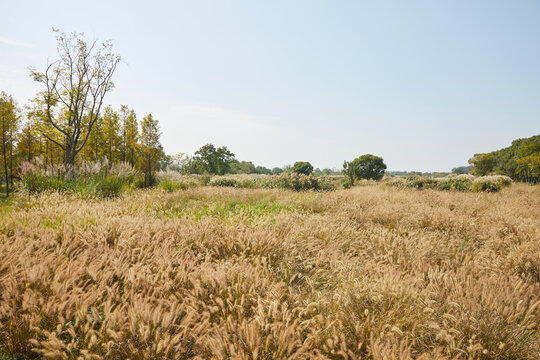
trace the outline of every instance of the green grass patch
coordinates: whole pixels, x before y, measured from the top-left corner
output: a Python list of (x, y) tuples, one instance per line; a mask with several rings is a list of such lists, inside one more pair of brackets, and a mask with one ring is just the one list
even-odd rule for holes
[(248, 219), (252, 219), (266, 217), (271, 217), (283, 212), (289, 212), (293, 210), (292, 206), (282, 203), (271, 197), (251, 198), (217, 197), (210, 198), (202, 196), (202, 197), (185, 198), (167, 202), (156, 209), (154, 215), (160, 218), (185, 218), (197, 220), (210, 217), (222, 219), (226, 219), (234, 217), (242, 217)]

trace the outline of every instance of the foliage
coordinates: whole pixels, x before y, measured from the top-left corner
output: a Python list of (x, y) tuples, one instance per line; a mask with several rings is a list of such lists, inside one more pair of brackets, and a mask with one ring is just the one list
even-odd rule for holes
[(0, 156), (2, 168), (0, 172), (0, 178), (3, 178), (5, 189), (6, 197), (9, 196), (10, 189), (13, 184), (13, 171), (15, 159), (14, 152), (13, 150), (16, 136), (16, 132), (19, 125), (19, 118), (18, 111), (12, 97), (1, 91), (0, 96)]
[(225, 177), (219, 176), (221, 177), (215, 177), (210, 181), (208, 185), (210, 186), (227, 187), (239, 187), (239, 182), (233, 178)]
[(73, 168), (66, 168), (63, 166), (50, 167), (46, 168), (41, 158), (37, 158), (33, 162), (27, 163), (23, 163), (22, 170), (22, 190), (27, 193), (32, 194), (37, 194), (50, 191), (72, 193), (76, 194), (82, 197), (95, 196), (101, 198), (108, 198), (117, 197), (134, 186), (136, 179), (136, 174), (133, 168), (127, 163), (117, 164), (110, 166), (107, 161), (101, 162), (85, 162), (81, 167)]
[(77, 155), (86, 145), (95, 124), (99, 117), (105, 95), (113, 88), (112, 78), (121, 57), (112, 51), (112, 43), (108, 41), (98, 45), (95, 41), (89, 44), (84, 38), (84, 34), (73, 33), (68, 35), (57, 30), (53, 30), (57, 33), (57, 47), (59, 59), (48, 64), (44, 72), (32, 71), (31, 76), (35, 81), (43, 84), (45, 89), (36, 99), (37, 110), (41, 115), (42, 125), (48, 129), (43, 134), (52, 142), (62, 149), (64, 153), (64, 163), (68, 166), (73, 166)]
[(540, 134), (529, 138), (514, 140), (511, 146), (493, 152), (476, 154), (468, 161), (472, 166), (472, 172), (474, 175), (481, 176), (492, 174), (497, 174), (506, 175), (510, 177), (514, 180), (536, 183), (540, 180)]
[(416, 176), (389, 178), (384, 181), (387, 186), (406, 188), (423, 189), (431, 189), (447, 191), (473, 191), (496, 192), (505, 187), (509, 186), (513, 182), (509, 177), (500, 175), (494, 176), (475, 177), (471, 175), (453, 175), (442, 178), (435, 178)]
[(141, 133), (141, 148), (140, 169), (144, 172), (145, 186), (154, 186), (155, 173), (158, 169), (159, 160), (162, 158), (163, 152), (159, 139), (161, 134), (159, 128), (158, 121), (150, 114), (143, 118)]
[(310, 175), (313, 171), (313, 166), (308, 162), (300, 161), (296, 161), (298, 162), (295, 162), (292, 168), (292, 172), (297, 174)]
[(460, 166), (462, 167), (457, 167), (452, 169), (452, 173), (455, 174), (459, 175), (463, 174), (467, 174), (470, 172), (471, 168), (471, 166)]
[(540, 286), (540, 247), (538, 233), (540, 222), (540, 195), (539, 188), (517, 184), (496, 196), (448, 191), (411, 191), (370, 185), (334, 192), (296, 192), (273, 189), (196, 188), (175, 192), (147, 189), (106, 201), (89, 201), (52, 192), (34, 196), (15, 194), (0, 221), (0, 357), (26, 359), (92, 358), (115, 359), (405, 359), (483, 359), (536, 360), (540, 349)]
[(343, 172), (349, 179), (350, 184), (353, 185), (355, 181), (359, 179), (363, 179), (380, 180), (384, 175), (386, 169), (386, 165), (381, 157), (375, 156), (370, 154), (366, 154), (357, 158), (350, 162), (345, 161), (343, 167)]
[(206, 144), (196, 151), (186, 168), (188, 173), (223, 175), (229, 172), (232, 163), (234, 159), (234, 154), (228, 150), (225, 146), (217, 148), (212, 144)]

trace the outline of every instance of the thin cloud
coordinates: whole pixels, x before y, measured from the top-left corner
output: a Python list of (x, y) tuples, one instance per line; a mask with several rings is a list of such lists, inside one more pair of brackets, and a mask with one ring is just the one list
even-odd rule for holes
[(33, 47), (34, 45), (30, 43), (23, 42), (10, 39), (0, 36), (0, 43), (13, 46), (22, 47)]

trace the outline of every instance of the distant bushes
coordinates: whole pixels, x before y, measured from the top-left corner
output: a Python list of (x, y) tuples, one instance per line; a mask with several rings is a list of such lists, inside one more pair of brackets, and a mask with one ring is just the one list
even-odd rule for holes
[(317, 177), (312, 175), (307, 175), (294, 173), (286, 174), (285, 173), (277, 176), (268, 177), (267, 181), (263, 183), (263, 187), (268, 188), (277, 188), (289, 190), (300, 191), (312, 190), (319, 191), (330, 191), (336, 189), (337, 185), (330, 177), (324, 176)]
[(496, 175), (492, 176), (476, 177), (469, 175), (459, 175), (440, 178), (435, 178), (414, 176), (394, 178), (390, 178), (385, 181), (386, 186), (420, 189), (432, 189), (444, 191), (462, 191), (485, 192), (496, 192), (505, 187), (510, 185), (512, 181), (508, 176)]
[(31, 162), (22, 163), (21, 170), (22, 190), (27, 193), (36, 194), (48, 191), (52, 191), (73, 193), (83, 197), (95, 196), (101, 198), (112, 198), (120, 195), (127, 190), (136, 186), (137, 182), (137, 175), (134, 169), (126, 163), (120, 163), (109, 166), (107, 160), (94, 162), (85, 162), (79, 167), (68, 169), (63, 166), (45, 166), (42, 159), (38, 158)]
[(156, 173), (157, 187), (169, 192), (179, 190), (184, 190), (190, 188), (199, 186), (200, 182), (196, 181), (194, 176), (183, 176), (179, 173), (175, 171), (169, 170), (164, 171), (159, 171)]
[(327, 176), (318, 176), (290, 173), (283, 173), (279, 175), (237, 174), (220, 176), (196, 175), (182, 175), (173, 171), (162, 171), (157, 173), (158, 187), (168, 191), (200, 186), (224, 187), (243, 188), (262, 188), (281, 189), (297, 191), (329, 191), (334, 190), (339, 187), (338, 178)]
[(292, 173), (282, 173), (284, 174), (269, 176), (231, 176), (215, 177), (210, 181), (208, 185), (213, 186), (223, 186), (241, 188), (273, 188), (297, 191), (306, 191), (310, 190), (319, 191), (328, 191), (335, 190), (337, 184), (328, 177), (323, 176), (319, 177), (308, 175)]

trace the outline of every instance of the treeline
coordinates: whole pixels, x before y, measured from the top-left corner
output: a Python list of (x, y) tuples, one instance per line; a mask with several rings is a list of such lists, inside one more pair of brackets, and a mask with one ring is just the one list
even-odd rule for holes
[(37, 106), (26, 106), (25, 111), (17, 106), (12, 97), (3, 92), (0, 95), (0, 160), (2, 168), (1, 182), (7, 195), (12, 189), (15, 181), (21, 178), (21, 165), (25, 162), (31, 162), (38, 158), (45, 170), (60, 169), (65, 172), (69, 170), (66, 165), (80, 165), (85, 162), (93, 162), (106, 160), (111, 164), (124, 162), (143, 174), (143, 186), (150, 186), (154, 181), (154, 173), (162, 167), (163, 150), (159, 140), (160, 133), (158, 120), (150, 114), (146, 115), (139, 121), (134, 110), (125, 105), (116, 110), (109, 106), (105, 107), (103, 114), (97, 117), (85, 143), (72, 164), (66, 164), (66, 136), (48, 121), (44, 112)]
[(540, 134), (529, 138), (514, 140), (511, 146), (492, 152), (475, 154), (469, 161), (472, 167), (470, 172), (474, 175), (479, 176), (494, 174), (506, 175), (517, 181), (536, 183), (540, 181)]
[(21, 165), (39, 158), (40, 171), (49, 175), (51, 169), (55, 169), (57, 177), (73, 175), (77, 167), (91, 161), (110, 164), (124, 163), (144, 174), (143, 186), (151, 186), (163, 156), (163, 150), (159, 140), (160, 134), (158, 121), (150, 113), (138, 121), (134, 110), (125, 105), (116, 110), (103, 104), (105, 96), (113, 87), (112, 78), (121, 57), (113, 52), (111, 42), (88, 43), (80, 33), (66, 34), (54, 29), (56, 34), (58, 59), (47, 64), (44, 71), (31, 70), (32, 79), (41, 84), (43, 89), (31, 102), (22, 108), (18, 107), (13, 98), (4, 92), (0, 93), (0, 159), (3, 171), (0, 179), (7, 196), (14, 185), (14, 180), (21, 178)]
[(263, 166), (256, 166), (250, 161), (239, 161), (235, 156), (226, 146), (217, 147), (212, 144), (206, 144), (196, 151), (193, 156), (188, 156), (184, 154), (173, 155), (164, 155), (161, 163), (163, 168), (168, 168), (172, 170), (186, 175), (193, 174), (226, 175), (224, 174), (253, 174), (276, 175), (289, 172), (301, 173), (307, 175), (312, 174), (316, 176), (331, 175), (341, 174), (341, 170), (333, 170), (328, 168), (322, 169), (314, 168), (310, 163), (301, 161), (297, 162), (293, 165), (286, 165), (282, 167), (275, 167), (271, 169)]

